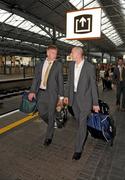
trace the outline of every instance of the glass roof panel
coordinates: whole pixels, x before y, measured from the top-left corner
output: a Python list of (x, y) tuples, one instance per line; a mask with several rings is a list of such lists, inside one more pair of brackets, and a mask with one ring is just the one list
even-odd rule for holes
[(8, 17), (12, 15), (12, 13), (10, 13), (4, 10), (0, 9), (0, 22), (4, 22)]
[(35, 26), (32, 27), (29, 31), (36, 33), (39, 33), (37, 32), (41, 31), (41, 27), (40, 29), (39, 27), (35, 25)]
[(5, 21), (5, 23), (13, 26), (17, 26), (24, 21), (24, 18), (21, 17), (14, 14), (10, 17), (10, 18)]
[(83, 45), (80, 41), (74, 40), (67, 40), (64, 38), (60, 38), (59, 40), (66, 43), (73, 45), (75, 45), (83, 47)]
[(72, 5), (78, 9), (84, 8), (83, 7), (83, 0), (69, 0), (69, 1)]
[(114, 30), (111, 31), (107, 33), (104, 33), (110, 35), (111, 36), (113, 34), (117, 35), (116, 31)]
[(92, 1), (92, 2), (85, 6), (85, 8), (91, 8), (96, 7), (100, 7), (100, 4), (96, 1)]
[(109, 20), (105, 15), (102, 19), (102, 24), (104, 24), (108, 22), (109, 22)]
[(84, 0), (84, 6), (86, 6), (92, 2), (94, 0)]
[(36, 25), (31, 22), (27, 20), (26, 20), (17, 27), (21, 28), (25, 30), (28, 30), (32, 28), (32, 27)]
[(45, 31), (42, 30), (37, 33), (44, 36), (50, 37)]
[(105, 24), (101, 26), (101, 30), (103, 31), (103, 30), (112, 26), (110, 22), (109, 22), (105, 23)]

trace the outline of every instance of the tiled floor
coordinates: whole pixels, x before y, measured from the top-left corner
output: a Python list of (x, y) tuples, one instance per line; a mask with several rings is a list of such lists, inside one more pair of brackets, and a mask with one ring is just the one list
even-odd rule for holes
[(110, 91), (108, 92), (101, 92), (101, 99), (105, 100), (110, 106), (111, 112), (116, 123), (117, 127), (117, 134), (114, 142), (114, 146), (112, 147), (108, 144), (100, 140), (92, 138), (89, 134), (82, 157), (79, 161), (72, 161), (72, 157), (74, 144), (75, 132), (75, 124), (74, 120), (70, 117), (65, 128), (61, 129), (56, 129), (52, 144), (49, 147), (45, 148), (43, 144), (46, 128), (46, 124), (39, 119), (33, 120), (24, 124), (13, 130), (5, 134), (1, 135), (0, 140), (0, 180), (125, 180), (125, 116), (125, 112), (115, 112), (115, 92)]

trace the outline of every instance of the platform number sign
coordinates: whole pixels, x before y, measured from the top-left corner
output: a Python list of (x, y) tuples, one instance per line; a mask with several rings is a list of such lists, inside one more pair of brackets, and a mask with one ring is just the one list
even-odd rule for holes
[(101, 8), (93, 8), (95, 9), (80, 10), (82, 11), (68, 12), (67, 15), (67, 23), (66, 38), (69, 39), (83, 39), (96, 38), (100, 38), (101, 34)]

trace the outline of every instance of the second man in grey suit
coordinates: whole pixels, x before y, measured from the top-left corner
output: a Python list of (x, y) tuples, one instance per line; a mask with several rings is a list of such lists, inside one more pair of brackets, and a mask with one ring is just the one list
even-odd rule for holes
[(73, 109), (77, 124), (77, 131), (75, 143), (75, 148), (74, 153), (72, 158), (76, 160), (79, 160), (81, 156), (86, 137), (87, 131), (87, 117), (91, 111), (92, 107), (95, 112), (99, 112), (98, 100), (98, 96), (96, 83), (96, 79), (95, 70), (94, 66), (85, 60), (84, 55), (83, 49), (80, 47), (74, 47), (71, 52), (71, 56), (74, 61), (69, 64), (69, 73), (67, 86), (66, 95), (67, 97), (64, 98), (64, 103), (69, 104)]

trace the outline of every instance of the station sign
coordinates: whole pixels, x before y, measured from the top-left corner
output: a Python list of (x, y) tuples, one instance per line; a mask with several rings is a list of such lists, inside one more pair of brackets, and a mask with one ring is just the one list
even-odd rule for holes
[(78, 11), (70, 12), (67, 13), (66, 30), (66, 39), (87, 39), (100, 38), (101, 36), (101, 8), (93, 8), (91, 9), (86, 9)]

